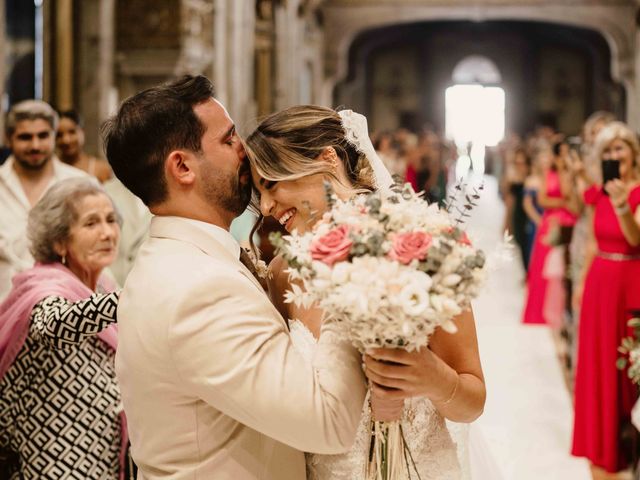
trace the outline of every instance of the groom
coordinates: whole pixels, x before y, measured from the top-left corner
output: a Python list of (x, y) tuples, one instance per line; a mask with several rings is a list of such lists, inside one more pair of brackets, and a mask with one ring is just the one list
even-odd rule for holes
[(334, 324), (324, 325), (313, 367), (294, 350), (284, 321), (240, 258), (240, 248), (229, 232), (230, 222), (246, 208), (251, 194), (249, 165), (241, 142), (224, 107), (213, 98), (213, 85), (203, 76), (186, 76), (172, 83), (148, 89), (126, 100), (102, 129), (107, 157), (117, 177), (148, 206), (153, 215), (149, 239), (143, 244), (123, 290), (118, 310), (119, 340), (116, 363), (132, 446), (132, 455), (144, 478), (240, 480), (250, 479), (304, 480), (305, 476), (304, 451), (331, 454), (348, 450), (354, 439), (365, 395), (359, 354), (337, 335)]

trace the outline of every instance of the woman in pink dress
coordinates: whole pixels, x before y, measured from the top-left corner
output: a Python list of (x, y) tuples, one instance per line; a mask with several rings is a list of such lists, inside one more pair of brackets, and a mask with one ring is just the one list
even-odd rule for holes
[(640, 309), (640, 208), (640, 185), (638, 181), (638, 163), (640, 148), (636, 135), (622, 122), (614, 122), (602, 130), (596, 141), (596, 152), (601, 160), (618, 162), (614, 171), (619, 168), (619, 179), (610, 180), (604, 177), (604, 188), (600, 185), (589, 188), (584, 195), (585, 203), (590, 207), (592, 218), (592, 236), (597, 243), (586, 260), (579, 329), (579, 344), (575, 386), (575, 416), (572, 454), (588, 458), (594, 467), (613, 473), (626, 469), (632, 459), (628, 455), (633, 433), (630, 421), (630, 412), (638, 393), (624, 372), (616, 369), (617, 349), (622, 339), (632, 333), (627, 324), (633, 310)]
[(551, 323), (546, 317), (544, 311), (548, 282), (543, 273), (546, 259), (552, 248), (544, 242), (550, 230), (556, 225), (571, 227), (576, 223), (574, 193), (569, 180), (569, 174), (566, 168), (564, 156), (560, 146), (565, 144), (559, 144), (554, 147), (553, 155), (550, 151), (547, 155), (552, 155), (549, 168), (544, 168), (545, 159), (541, 158), (545, 172), (540, 190), (538, 194), (538, 203), (544, 210), (542, 219), (537, 230), (531, 255), (527, 277), (528, 294), (523, 316), (523, 324), (547, 324)]

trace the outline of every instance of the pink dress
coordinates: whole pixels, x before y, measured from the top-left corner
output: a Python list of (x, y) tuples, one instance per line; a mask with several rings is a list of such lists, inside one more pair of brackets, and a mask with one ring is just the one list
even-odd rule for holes
[[(612, 473), (622, 470), (628, 466), (630, 459), (625, 457), (621, 440), (621, 426), (630, 425), (630, 413), (637, 396), (637, 389), (628, 379), (626, 371), (616, 369), (616, 361), (621, 355), (616, 351), (623, 337), (631, 335), (632, 331), (627, 325), (632, 310), (640, 310), (640, 247), (632, 247), (624, 237), (609, 197), (600, 189), (593, 187), (585, 192), (585, 203), (594, 206), (594, 230), (599, 252), (591, 265), (585, 280), (579, 327), (579, 343), (575, 385), (575, 414), (572, 455), (586, 457), (594, 464)], [(633, 188), (629, 196), (630, 207), (634, 213), (640, 202), (640, 186)]]
[[(564, 226), (573, 226), (578, 218), (566, 208), (549, 208), (544, 210), (541, 222), (536, 233), (527, 276), (528, 293), (522, 321), (526, 324), (549, 324), (549, 320), (545, 318), (544, 309), (548, 283), (547, 279), (543, 276), (543, 272), (546, 260), (551, 248), (543, 242), (554, 222)], [(547, 196), (551, 198), (562, 198), (559, 177), (557, 171), (549, 170), (546, 176)]]

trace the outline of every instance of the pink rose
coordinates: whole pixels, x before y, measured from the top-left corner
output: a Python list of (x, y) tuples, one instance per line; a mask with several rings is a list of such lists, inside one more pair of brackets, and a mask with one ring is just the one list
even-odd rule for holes
[(352, 245), (352, 241), (349, 237), (349, 226), (345, 225), (341, 225), (331, 230), (323, 236), (314, 240), (310, 246), (311, 255), (314, 260), (318, 260), (330, 266), (336, 263), (347, 259)]
[(392, 248), (388, 255), (392, 259), (406, 265), (415, 260), (423, 260), (426, 256), (428, 250), (432, 243), (432, 236), (424, 232), (411, 232), (409, 233), (403, 233), (396, 235), (393, 239)]
[(472, 244), (466, 232), (463, 232), (459, 240), (457, 241), (460, 243), (468, 246), (472, 246)]

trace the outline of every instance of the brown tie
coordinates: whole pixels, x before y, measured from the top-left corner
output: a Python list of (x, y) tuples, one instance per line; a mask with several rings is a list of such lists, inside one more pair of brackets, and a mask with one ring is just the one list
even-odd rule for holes
[(265, 286), (263, 282), (264, 280), (259, 276), (254, 263), (249, 254), (244, 248), (240, 248), (240, 254), (239, 258), (241, 262), (252, 274), (264, 288)]

